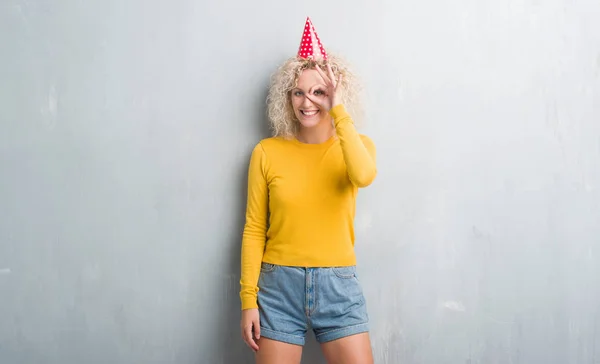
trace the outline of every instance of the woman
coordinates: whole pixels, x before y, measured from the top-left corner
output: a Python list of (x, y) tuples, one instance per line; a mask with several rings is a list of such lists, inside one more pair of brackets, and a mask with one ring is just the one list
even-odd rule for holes
[(312, 329), (328, 363), (361, 364), (373, 362), (368, 329), (368, 318), (365, 301), (360, 284), (356, 276), (353, 223), (357, 190), (370, 184), (376, 176), (375, 147), (371, 139), (358, 133), (347, 109), (356, 106), (356, 87), (353, 76), (341, 59), (327, 55), (308, 17), (298, 55), (285, 62), (273, 78), (268, 97), (268, 114), (275, 136), (259, 142), (253, 150), (249, 166), (247, 210), (242, 242), (241, 289), (242, 312), (241, 327), (243, 340), (255, 351), (258, 364), (300, 363), (306, 331)]

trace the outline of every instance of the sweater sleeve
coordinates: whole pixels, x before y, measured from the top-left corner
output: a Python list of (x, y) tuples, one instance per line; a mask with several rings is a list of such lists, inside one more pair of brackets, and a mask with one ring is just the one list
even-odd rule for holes
[(353, 120), (346, 110), (343, 104), (339, 104), (330, 109), (330, 114), (333, 118), (336, 131), (341, 147), (350, 181), (358, 187), (365, 187), (371, 184), (375, 178), (377, 173), (376, 162), (376, 150), (374, 144), (370, 138), (360, 135), (355, 128)]
[(240, 296), (242, 309), (257, 308), (258, 281), (260, 272), (260, 268), (266, 242), (267, 219), (268, 213), (268, 191), (266, 175), (266, 156), (262, 146), (259, 142), (255, 147), (252, 153), (249, 165), (248, 174), (248, 190), (245, 222), (242, 239), (241, 256), (241, 265)]

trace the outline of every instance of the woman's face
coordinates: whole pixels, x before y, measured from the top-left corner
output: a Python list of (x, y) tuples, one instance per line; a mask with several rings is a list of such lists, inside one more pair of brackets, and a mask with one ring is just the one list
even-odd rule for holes
[(327, 111), (322, 109), (316, 104), (311, 101), (306, 95), (310, 95), (313, 99), (317, 99), (325, 97), (325, 86), (322, 78), (315, 69), (307, 69), (302, 71), (298, 79), (297, 86), (291, 92), (291, 99), (294, 112), (302, 127), (307, 128), (315, 127), (321, 123), (330, 121), (330, 117)]

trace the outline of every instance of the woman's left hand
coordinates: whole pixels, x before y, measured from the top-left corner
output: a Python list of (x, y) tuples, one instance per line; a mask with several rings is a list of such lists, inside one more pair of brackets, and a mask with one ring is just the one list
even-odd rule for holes
[(341, 102), (341, 91), (339, 86), (342, 80), (342, 74), (340, 74), (337, 80), (336, 80), (333, 72), (331, 66), (328, 63), (327, 66), (328, 75), (316, 64), (316, 69), (322, 78), (324, 82), (326, 88), (324, 97), (320, 98), (313, 95), (306, 96), (313, 102), (318, 105), (324, 109), (328, 112), (332, 108), (337, 105)]

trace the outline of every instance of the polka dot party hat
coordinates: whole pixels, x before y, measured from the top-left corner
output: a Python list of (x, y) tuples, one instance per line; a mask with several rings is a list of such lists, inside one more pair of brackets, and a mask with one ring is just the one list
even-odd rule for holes
[(322, 59), (327, 60), (327, 55), (325, 50), (309, 17), (307, 17), (298, 53), (299, 58), (319, 60)]

